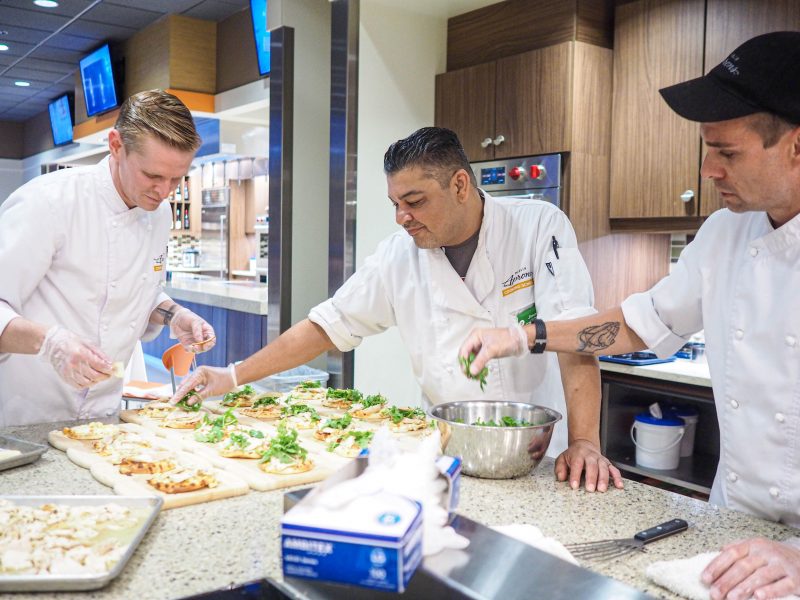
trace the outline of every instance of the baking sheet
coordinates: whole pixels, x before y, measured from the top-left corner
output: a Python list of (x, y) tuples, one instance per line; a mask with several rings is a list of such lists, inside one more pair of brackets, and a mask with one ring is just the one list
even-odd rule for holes
[(7, 500), (21, 506), (38, 506), (47, 503), (75, 506), (95, 506), (114, 503), (128, 508), (144, 510), (145, 516), (136, 530), (126, 550), (120, 559), (109, 572), (97, 574), (65, 575), (7, 575), (0, 573), (0, 592), (69, 591), (81, 591), (98, 589), (103, 587), (120, 574), (160, 511), (163, 501), (160, 497), (127, 497), (112, 495), (95, 495), (91, 496), (0, 496), (1, 500)]
[(48, 449), (46, 445), (30, 442), (12, 437), (0, 435), (0, 448), (4, 449), (21, 451), (19, 455), (0, 460), (0, 470), (3, 470), (31, 463), (39, 459)]

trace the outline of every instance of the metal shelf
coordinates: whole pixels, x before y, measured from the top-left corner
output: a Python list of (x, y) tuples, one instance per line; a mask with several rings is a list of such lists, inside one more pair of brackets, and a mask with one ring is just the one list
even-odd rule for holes
[(673, 470), (660, 470), (645, 468), (635, 464), (635, 449), (628, 450), (610, 450), (606, 456), (622, 471), (627, 471), (703, 493), (710, 494), (711, 488), (702, 482), (713, 481), (717, 464), (717, 457), (709, 454), (696, 453), (689, 457), (681, 458), (678, 468)]

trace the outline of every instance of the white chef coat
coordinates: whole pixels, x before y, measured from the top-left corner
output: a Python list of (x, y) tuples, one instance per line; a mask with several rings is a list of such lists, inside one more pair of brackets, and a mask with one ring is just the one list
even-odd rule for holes
[[(565, 401), (556, 354), (550, 353), (490, 361), (486, 389), (482, 393), (478, 383), (463, 376), (458, 360), (458, 349), (470, 331), (477, 327), (506, 327), (512, 325), (517, 315), (535, 304), (538, 317), (546, 320), (574, 318), (594, 313), (591, 279), (577, 248), (576, 236), (565, 214), (551, 204), (537, 200), (514, 198), (495, 199), (485, 192), (484, 214), (477, 247), (463, 282), (441, 248), (419, 249), (406, 231), (399, 231), (387, 238), (332, 298), (310, 310), (309, 319), (321, 326), (340, 351), (351, 351), (364, 337), (397, 326), (409, 352), (413, 370), (423, 393), (423, 403), (427, 405), (457, 400), (482, 399), (525, 401), (553, 408), (566, 417)], [(555, 456), (567, 447), (567, 427), (564, 423), (555, 427), (548, 453)], [(391, 399), (398, 404), (414, 404), (416, 399)], [(553, 236), (559, 245), (557, 259), (553, 247)], [(385, 376), (392, 377), (392, 366), (387, 364)]]
[(706, 349), (720, 429), (720, 460), (709, 501), (794, 526), (800, 526), (800, 310), (800, 215), (775, 231), (764, 212), (734, 213), (726, 209), (715, 212), (702, 226), (693, 242), (686, 247), (672, 273), (647, 292), (631, 296), (622, 305), (626, 323), (661, 357), (673, 354), (696, 330), (705, 329)]
[[(0, 208), (0, 334), (16, 316), (49, 325), (58, 324), (100, 348), (111, 360), (128, 363), (137, 340), (154, 338), (161, 328), (149, 325), (149, 315), (158, 304), (169, 299), (161, 290), (161, 282), (165, 280), (166, 253), (171, 215), (166, 203), (151, 213), (138, 208), (128, 209), (112, 183), (108, 158), (96, 165), (67, 169), (36, 178), (16, 190)], [(0, 426), (111, 416), (120, 410), (122, 379), (111, 378), (87, 390), (78, 391), (63, 382), (47, 360), (32, 355), (0, 354)]]

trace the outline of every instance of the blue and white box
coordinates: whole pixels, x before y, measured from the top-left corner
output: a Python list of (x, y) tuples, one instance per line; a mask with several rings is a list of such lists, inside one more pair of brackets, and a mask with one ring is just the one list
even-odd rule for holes
[(445, 479), (447, 483), (447, 487), (445, 491), (445, 496), (443, 500), (444, 507), (448, 512), (451, 520), (455, 515), (455, 511), (458, 505), (460, 493), (460, 487), (462, 463), (460, 458), (443, 455), (437, 459), (436, 464), (438, 470)]
[(422, 558), (422, 507), (418, 502), (399, 496), (383, 492), (357, 497), (343, 509), (331, 510), (304, 499), (284, 515), (281, 525), (283, 569), (284, 576), (314, 579), (354, 585), (385, 591), (403, 592)]

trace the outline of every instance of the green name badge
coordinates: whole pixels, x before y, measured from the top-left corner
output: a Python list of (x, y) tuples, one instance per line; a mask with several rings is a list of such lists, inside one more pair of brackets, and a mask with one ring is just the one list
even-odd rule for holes
[(516, 318), (519, 323), (523, 325), (527, 325), (532, 324), (535, 319), (537, 315), (537, 310), (534, 302), (534, 304), (520, 312), (516, 316)]

